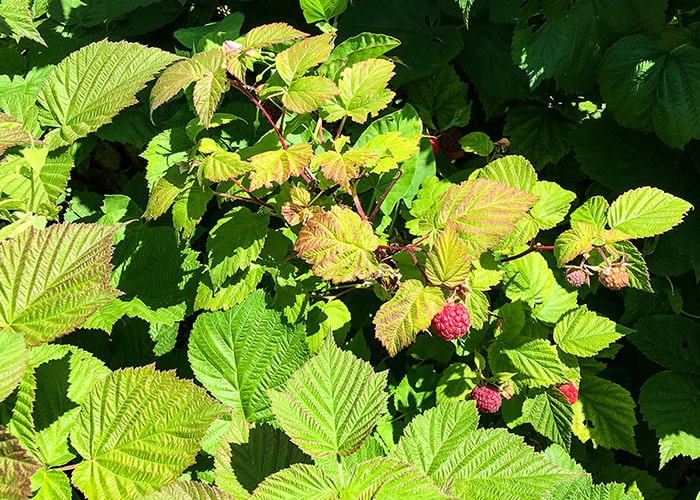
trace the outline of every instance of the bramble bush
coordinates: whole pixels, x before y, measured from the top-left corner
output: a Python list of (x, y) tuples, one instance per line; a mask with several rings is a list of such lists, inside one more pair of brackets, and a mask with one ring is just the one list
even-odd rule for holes
[(104, 2), (1, 0), (0, 5), (0, 391), (0, 497), (15, 499), (327, 498), (692, 499), (700, 487), (700, 326), (700, 225), (692, 209), (700, 198), (700, 10), (687, 0), (611, 1), (395, 0), (270, 0), (221, 4), (211, 0), (164, 0)]

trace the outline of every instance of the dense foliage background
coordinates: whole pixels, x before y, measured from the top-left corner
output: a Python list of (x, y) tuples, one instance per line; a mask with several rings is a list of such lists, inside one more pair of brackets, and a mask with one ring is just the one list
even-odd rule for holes
[[(245, 498), (301, 498), (315, 491), (329, 498), (399, 498), (696, 498), (700, 487), (700, 218), (690, 207), (700, 204), (700, 7), (688, 0), (387, 0), (125, 1), (0, 0), (0, 496), (11, 498)], [(593, 272), (590, 284), (577, 289), (566, 283), (564, 264), (605, 265), (596, 249), (629, 259), (630, 286), (618, 291), (600, 286)], [(423, 331), (448, 299), (458, 298), (471, 310), (470, 334), (452, 342)], [(473, 228), (449, 230), (448, 200), (472, 200), (485, 214), (468, 213)], [(470, 393), (484, 383), (504, 396), (496, 413), (478, 413)], [(555, 387), (572, 381), (580, 393), (573, 406)], [(592, 228), (587, 237), (576, 224), (583, 221)]]

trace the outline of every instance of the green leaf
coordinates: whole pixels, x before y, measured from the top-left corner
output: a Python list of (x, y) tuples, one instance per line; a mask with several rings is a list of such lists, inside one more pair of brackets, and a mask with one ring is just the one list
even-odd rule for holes
[(455, 475), (453, 492), (461, 498), (487, 499), (494, 498), (513, 500), (537, 499), (546, 497), (555, 485), (580, 477), (580, 473), (569, 471), (548, 460), (523, 443), (519, 436), (512, 435), (503, 429), (489, 429), (473, 432), (462, 446), (468, 450), (473, 450)]
[(188, 155), (187, 151), (193, 146), (193, 141), (188, 137), (184, 127), (166, 130), (155, 136), (149, 143), (146, 149), (141, 155), (147, 162), (146, 180), (150, 191), (156, 182), (170, 171), (172, 167), (188, 160)]
[(260, 26), (257, 26), (252, 29), (243, 37), (242, 44), (244, 49), (257, 49), (295, 39), (307, 36), (307, 34), (296, 29), (285, 23), (273, 23)]
[(595, 236), (595, 228), (590, 224), (581, 222), (577, 223), (572, 221), (572, 228), (563, 232), (556, 238), (555, 243), (554, 254), (558, 265), (562, 266), (569, 262), (578, 256), (587, 253), (592, 250)]
[(267, 151), (253, 156), (249, 160), (252, 164), (250, 168), (250, 189), (254, 190), (264, 186), (268, 188), (272, 187), (272, 182), (282, 184), (288, 180), (291, 176), (299, 176), (303, 173), (304, 169), (309, 163), (313, 154), (311, 144), (307, 143), (300, 143), (291, 146), (287, 149), (281, 149), (273, 151)]
[(382, 34), (368, 33), (362, 33), (344, 40), (335, 47), (328, 58), (319, 69), (321, 73), (335, 81), (340, 71), (346, 67), (360, 61), (374, 58), (378, 58), (390, 50), (400, 45), (400, 41), (393, 37)]
[(371, 277), (379, 268), (374, 253), (380, 243), (373, 231), (372, 225), (348, 208), (333, 206), (330, 211), (316, 214), (306, 223), (299, 233), (294, 249), (298, 255), (312, 265), (314, 274), (335, 283), (347, 282)]
[(625, 266), (629, 275), (629, 288), (635, 288), (650, 293), (654, 293), (650, 280), (649, 271), (643, 256), (633, 243), (629, 241), (620, 241), (612, 244), (615, 250), (621, 254), (626, 255), (627, 262)]
[(29, 144), (36, 140), (29, 132), (24, 129), (22, 121), (16, 119), (9, 115), (4, 113), (0, 113), (0, 154), (4, 154), (7, 149), (17, 145)]
[(615, 322), (588, 310), (585, 305), (566, 313), (556, 325), (554, 331), (554, 340), (563, 351), (582, 357), (590, 357), (596, 354), (622, 336)]
[(337, 83), (340, 93), (321, 108), (322, 114), (327, 121), (335, 121), (348, 117), (355, 122), (362, 124), (366, 122), (368, 116), (375, 116), (390, 103), (394, 96), (394, 92), (386, 88), (390, 79), (394, 74), (394, 65), (391, 61), (382, 59), (370, 59), (358, 62), (343, 70)]
[(284, 80), (287, 85), (291, 85), (295, 80), (302, 76), (310, 69), (325, 61), (329, 56), (333, 48), (333, 35), (329, 33), (325, 33), (314, 37), (307, 38), (297, 42), (287, 49), (281, 52), (276, 56), (275, 65), (280, 76)]
[(695, 340), (700, 338), (700, 327), (697, 323), (681, 317), (668, 315), (656, 315), (654, 316), (647, 316), (633, 325), (636, 331), (628, 335), (629, 340), (643, 353), (651, 360), (670, 370), (700, 375), (700, 345)]
[[(471, 114), (471, 103), (467, 100), (468, 88), (467, 84), (461, 81), (453, 67), (449, 65), (445, 65), (438, 71), (414, 82), (407, 90), (409, 102), (416, 108), (422, 119), (431, 129), (440, 130), (446, 130), (452, 127), (460, 127), (468, 124)], [(494, 149), (489, 137), (478, 131), (473, 137), (479, 140), (472, 145), (476, 147), (478, 151), (484, 151), (488, 148)]]
[(297, 113), (309, 113), (320, 108), (322, 104), (340, 92), (336, 85), (330, 79), (320, 76), (308, 76), (295, 79), (286, 90), (282, 97), (282, 102), (285, 107), (290, 110)]
[(220, 218), (210, 232), (206, 243), (210, 275), (213, 285), (217, 288), (221, 286), (226, 278), (233, 276), (237, 271), (247, 269), (250, 265), (260, 254), (264, 245), (268, 230), (269, 216), (265, 214), (256, 214), (244, 207), (235, 207)]
[(571, 122), (555, 109), (543, 106), (520, 106), (512, 109), (507, 114), (503, 134), (509, 138), (511, 143), (510, 150), (514, 153), (521, 154), (531, 160), (540, 171), (548, 164), (554, 164), (560, 161), (568, 152), (571, 148), (569, 134), (573, 127)]
[(233, 12), (222, 19), (216, 22), (209, 23), (203, 26), (199, 26), (190, 28), (182, 28), (175, 31), (173, 35), (180, 43), (195, 53), (199, 53), (204, 52), (212, 48), (217, 47), (221, 50), (222, 43), (227, 40), (238, 38), (244, 21), (244, 15), (239, 12)]
[(625, 450), (636, 454), (636, 445), (634, 439), (634, 427), (637, 423), (634, 410), (636, 405), (629, 392), (618, 384), (593, 376), (583, 376), (579, 388), (579, 400), (575, 406), (573, 432), (584, 443), (591, 441), (594, 447), (601, 446), (607, 448)]
[(184, 190), (180, 192), (175, 200), (172, 208), (173, 224), (181, 239), (185, 240), (189, 238), (205, 213), (207, 205), (214, 195), (209, 187), (203, 187), (191, 176)]
[(531, 208), (530, 214), (537, 224), (540, 229), (550, 229), (563, 221), (569, 210), (570, 206), (576, 195), (572, 192), (565, 189), (553, 182), (545, 181), (538, 181), (530, 192), (539, 198)]
[(218, 487), (194, 481), (179, 481), (168, 485), (153, 493), (139, 498), (142, 500), (171, 500), (175, 499), (182, 500), (234, 500), (235, 497), (224, 490)]
[(474, 401), (461, 401), (441, 404), (418, 415), (407, 425), (401, 438), (391, 454), (392, 457), (414, 465), (430, 477), (440, 486), (448, 484), (459, 472), (460, 467), (468, 457), (470, 450), (463, 445), (476, 430), (479, 418)]
[(410, 279), (403, 282), (394, 296), (380, 307), (373, 320), (375, 327), (375, 336), (387, 350), (390, 356), (396, 355), (399, 351), (413, 342), (417, 333), (428, 328), (434, 315), (441, 311), (445, 303), (445, 299), (440, 289), (435, 287), (424, 287), (418, 280)]
[(449, 288), (453, 288), (464, 282), (470, 273), (471, 267), (471, 260), (467, 253), (466, 246), (459, 237), (457, 233), (452, 227), (448, 226), (438, 237), (433, 246), (427, 255), (425, 270), (426, 275), (432, 284), (437, 285), (442, 285)]
[(283, 324), (280, 312), (267, 308), (263, 291), (253, 293), (242, 303), (225, 312), (203, 313), (196, 320), (190, 337), (188, 356), (193, 371), (198, 379), (216, 398), (242, 412), (249, 421), (265, 421), (272, 417), (266, 390), (281, 385), (297, 367), (308, 357), (303, 328)]
[(7, 431), (5, 427), (0, 424), (0, 495), (9, 500), (20, 500), (29, 497), (31, 493), (30, 478), (41, 466), (35, 459), (28, 455), (27, 451), (21, 446), (18, 439)]
[(533, 317), (551, 323), (556, 323), (563, 314), (577, 305), (577, 293), (573, 291), (568, 291), (558, 284), (552, 272), (543, 256), (535, 251), (520, 258), (508, 262), (504, 278), (506, 296), (513, 301), (522, 300), (528, 303), (532, 309)]
[(27, 345), (35, 345), (55, 339), (72, 331), (83, 324), (92, 313), (120, 293), (109, 284), (112, 252), (112, 239), (115, 228), (96, 225), (68, 224), (57, 224), (43, 230), (29, 229), (10, 241), (0, 246), (0, 311), (0, 331), (23, 333)]
[(306, 22), (310, 24), (322, 20), (328, 22), (333, 18), (343, 13), (347, 7), (347, 0), (300, 0), (300, 6), (303, 12)]
[(645, 382), (641, 389), (639, 398), (640, 406), (644, 418), (655, 431), (658, 438), (661, 459), (660, 468), (675, 456), (686, 455), (694, 459), (700, 457), (700, 386), (696, 375), (665, 371), (654, 375)]
[(509, 361), (511, 366), (508, 371), (517, 373), (516, 380), (522, 380), (528, 387), (544, 387), (567, 382), (566, 367), (560, 358), (555, 347), (546, 340), (542, 339), (535, 339), (515, 345), (501, 346), (499, 342), (493, 344), (494, 349), (498, 348), (500, 354), (505, 356)]
[(579, 223), (587, 224), (593, 227), (593, 231), (597, 233), (605, 229), (608, 217), (608, 211), (610, 206), (606, 199), (601, 196), (594, 196), (584, 201), (578, 208), (572, 212), (570, 218), (572, 227), (576, 227)]
[(11, 394), (21, 381), (27, 366), (27, 349), (23, 335), (19, 332), (7, 331), (9, 332), (0, 332), (0, 403), (4, 400)]
[(443, 406), (443, 403), (466, 400), (470, 396), (471, 392), (480, 382), (479, 374), (468, 365), (464, 363), (451, 363), (443, 372), (435, 389), (438, 406)]
[(494, 145), (489, 136), (482, 132), (471, 132), (459, 139), (459, 144), (465, 152), (473, 153), (485, 157), (489, 155), (494, 150)]
[(537, 183), (537, 174), (530, 161), (522, 156), (514, 155), (509, 155), (490, 162), (483, 168), (478, 171), (478, 177), (482, 178), (491, 179), (520, 190), (532, 193)]
[(72, 474), (72, 482), (89, 498), (120, 499), (126, 496), (133, 498), (150, 493), (177, 479), (185, 468), (193, 462), (200, 447), (199, 443), (208, 426), (222, 411), (222, 407), (206, 395), (204, 391), (192, 382), (178, 379), (173, 372), (157, 372), (152, 364), (145, 367), (123, 369), (115, 372), (97, 384), (83, 404), (76, 424), (71, 432), (71, 443), (84, 460), (77, 465)]
[(42, 468), (32, 476), (32, 489), (36, 491), (32, 499), (37, 500), (71, 500), (73, 492), (68, 476), (62, 471)]
[(607, 50), (603, 59), (599, 78), (601, 95), (620, 125), (640, 130), (653, 131), (667, 144), (680, 149), (692, 138), (700, 138), (700, 88), (694, 83), (700, 76), (700, 49), (693, 45), (688, 32), (670, 33), (674, 28), (668, 28), (667, 37), (653, 37), (641, 34), (632, 35), (621, 38)]
[(556, 397), (549, 392), (542, 392), (532, 398), (528, 397), (523, 404), (522, 412), (525, 421), (531, 423), (534, 429), (541, 434), (568, 450), (570, 445), (573, 414), (571, 407), (568, 402), (564, 401), (560, 398)]
[(338, 487), (334, 481), (321, 467), (305, 464), (296, 464), (266, 478), (253, 493), (250, 500), (275, 500), (324, 499), (337, 497)]
[(436, 500), (449, 498), (429, 477), (415, 466), (406, 463), (389, 457), (377, 457), (361, 463), (356, 468), (342, 492), (343, 498), (365, 498), (380, 499), (409, 498), (419, 500)]
[(369, 363), (357, 359), (354, 355), (338, 348), (330, 338), (315, 357), (308, 361), (288, 379), (284, 392), (268, 391), (273, 412), (279, 425), (296, 445), (311, 456), (348, 455), (357, 450), (372, 431), (379, 419), (386, 411), (387, 395), (384, 390), (387, 380), (386, 373), (376, 374)]
[(110, 122), (119, 111), (137, 102), (135, 96), (156, 73), (178, 57), (161, 50), (129, 42), (111, 42), (103, 40), (84, 47), (70, 55), (55, 67), (46, 79), (38, 96), (38, 103), (41, 108), (41, 118), (44, 125), (57, 128), (49, 132), (44, 140), (53, 148), (69, 144)]
[(239, 176), (249, 171), (251, 164), (241, 159), (237, 153), (225, 151), (217, 151), (205, 158), (202, 163), (201, 167), (203, 176), (208, 180), (215, 182), (228, 180)]
[(327, 151), (314, 155), (311, 161), (311, 168), (320, 168), (324, 176), (329, 180), (336, 182), (347, 192), (351, 193), (350, 181), (357, 178), (360, 174), (360, 169), (365, 165), (376, 162), (378, 158), (377, 154), (373, 151), (367, 148), (354, 148), (343, 154), (333, 151)]
[(336, 299), (332, 299), (328, 301), (321, 301), (317, 302), (308, 310), (307, 319), (307, 336), (306, 340), (312, 354), (318, 352), (324, 340), (331, 334), (344, 334), (350, 329), (351, 317), (351, 313), (347, 307), (341, 300)]
[(622, 194), (612, 203), (608, 212), (608, 223), (611, 228), (622, 232), (633, 238), (642, 238), (652, 236), (666, 232), (681, 222), (686, 214), (693, 206), (689, 203), (683, 200), (654, 187), (641, 187)]
[(223, 310), (227, 310), (240, 303), (254, 291), (262, 279), (265, 272), (265, 268), (256, 264), (251, 264), (248, 268), (240, 272), (228, 279), (217, 289), (208, 280), (204, 279), (198, 283), (196, 295), (194, 304), (195, 310), (204, 309), (210, 311)]
[[(46, 48), (46, 43), (41, 36), (33, 20), (29, 0), (0, 0), (0, 7), (0, 31), (12, 36), (22, 37), (30, 39), (45, 46)], [(5, 27), (10, 28), (8, 33)]]
[[(209, 128), (213, 116), (224, 91), (226, 90), (228, 86), (223, 54), (220, 48), (217, 47), (206, 52), (200, 53), (193, 57), (193, 62), (197, 63), (198, 75), (193, 91), (193, 103), (198, 116), (205, 128)], [(151, 103), (151, 110), (156, 109)]]

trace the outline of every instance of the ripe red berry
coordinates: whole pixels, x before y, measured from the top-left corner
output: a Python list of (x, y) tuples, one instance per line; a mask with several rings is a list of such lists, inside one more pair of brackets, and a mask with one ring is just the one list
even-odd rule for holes
[(439, 137), (439, 143), (445, 155), (452, 159), (458, 159), (464, 156), (465, 152), (459, 143), (459, 140), (463, 135), (462, 131), (455, 126), (444, 131)]
[(440, 150), (440, 145), (439, 140), (435, 137), (430, 137), (429, 139), (435, 157), (436, 156), (437, 156)]
[(577, 401), (578, 397), (578, 390), (576, 386), (571, 382), (566, 382), (568, 383), (557, 386), (557, 389), (565, 396), (569, 403), (573, 405)]
[(487, 413), (495, 413), (500, 409), (502, 400), (501, 394), (496, 389), (486, 386), (476, 386), (471, 393), (471, 399), (475, 400), (477, 408), (479, 411)]
[(449, 303), (444, 306), (442, 310), (433, 317), (431, 325), (437, 335), (446, 340), (451, 340), (459, 338), (466, 334), (470, 325), (470, 316), (466, 307), (460, 303)]
[(619, 290), (625, 287), (629, 284), (629, 275), (627, 269), (620, 265), (612, 265), (614, 266), (607, 267), (601, 270), (598, 275), (600, 283), (605, 287), (612, 290)]

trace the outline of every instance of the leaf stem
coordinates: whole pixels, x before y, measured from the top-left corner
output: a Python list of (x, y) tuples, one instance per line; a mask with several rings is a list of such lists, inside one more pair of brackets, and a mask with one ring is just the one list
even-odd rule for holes
[(237, 180), (233, 178), (229, 179), (233, 182), (248, 195), (248, 198), (242, 196), (212, 191), (216, 195), (225, 198), (234, 199), (244, 201), (252, 202), (270, 209), (275, 211), (275, 207), (253, 195), (250, 191)]
[(248, 88), (249, 86), (239, 80), (235, 76), (229, 75), (229, 81), (233, 87), (240, 91), (258, 108), (266, 119), (270, 124), (277, 135), (283, 149), (287, 151), (288, 146), (280, 130), (276, 125), (272, 118), (259, 101)]
[(540, 243), (533, 243), (528, 249), (513, 256), (503, 258), (498, 261), (501, 262), (506, 262), (518, 259), (523, 257), (530, 253), (537, 251), (550, 251), (554, 250), (554, 245), (543, 245)]
[(59, 467), (55, 467), (50, 468), (50, 470), (61, 471), (67, 471), (72, 470), (76, 468), (78, 464), (69, 464)]
[(347, 116), (343, 116), (343, 118), (342, 118), (337, 131), (335, 135), (335, 140), (339, 139), (342, 133), (343, 128), (346, 121)]
[(355, 207), (357, 211), (363, 220), (368, 220), (368, 219), (360, 202), (355, 186), (351, 186), (351, 193)]
[(376, 205), (369, 217), (369, 221), (372, 223), (379, 211), (381, 206), (385, 200), (391, 190), (392, 190), (396, 183), (402, 175), (403, 172), (400, 168), (395, 175), (387, 188)]
[(420, 272), (423, 278), (424, 282), (424, 284), (426, 284), (430, 283), (430, 279), (427, 276), (424, 270), (418, 261), (413, 251), (413, 248), (405, 248), (405, 251), (409, 254), (413, 261), (416, 266)]
[(421, 238), (415, 242), (408, 245), (403, 246), (395, 245), (378, 245), (378, 249), (389, 250), (394, 252), (405, 251), (412, 251), (417, 248), (421, 243), (427, 239), (429, 235), (426, 235)]

